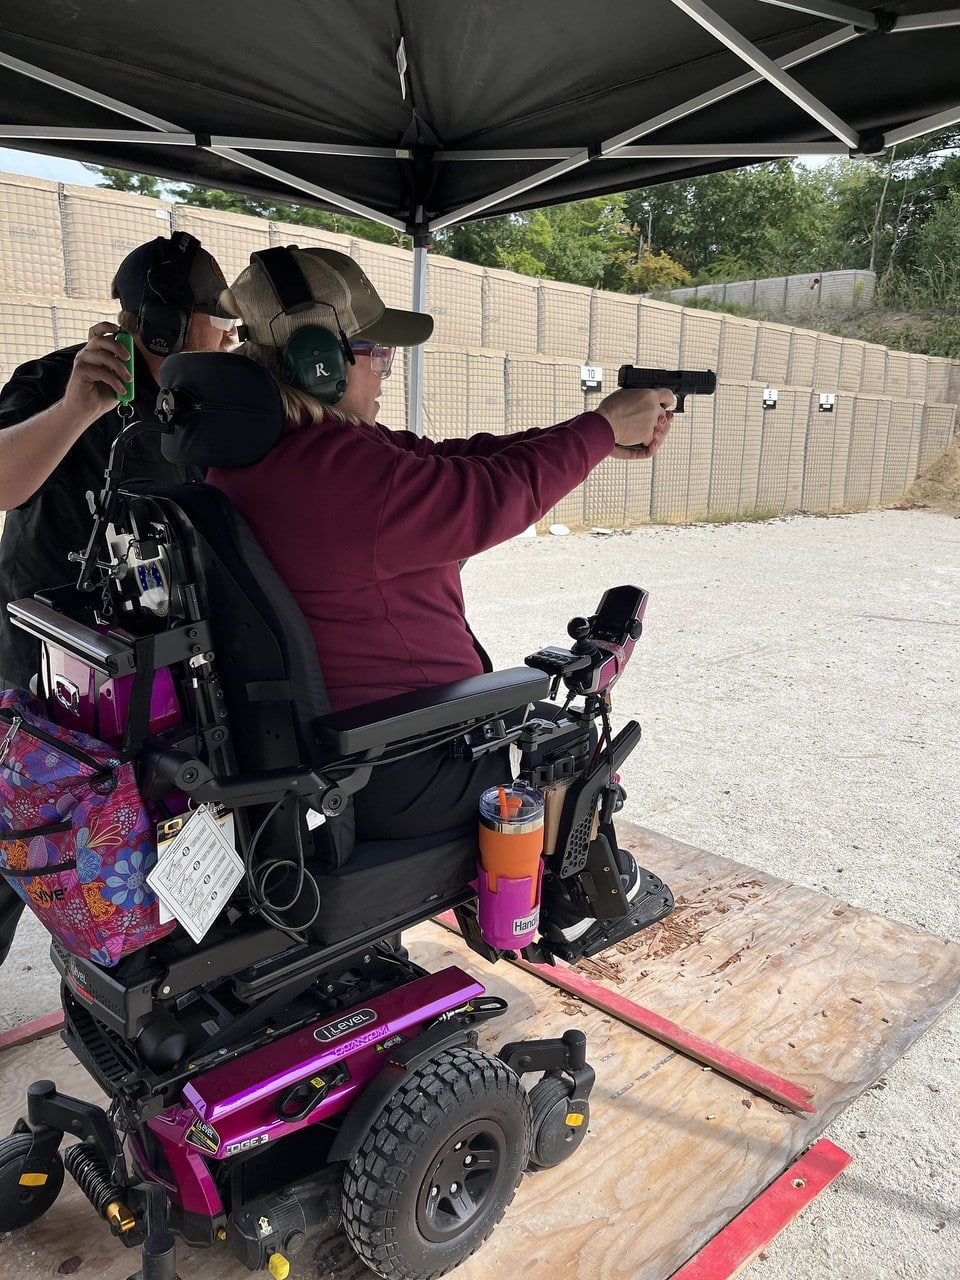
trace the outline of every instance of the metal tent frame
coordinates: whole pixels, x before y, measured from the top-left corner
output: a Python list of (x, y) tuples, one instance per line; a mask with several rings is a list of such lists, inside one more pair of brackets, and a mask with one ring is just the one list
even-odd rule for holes
[[(66, 56), (58, 45), (56, 55), (27, 60), (10, 53), (10, 28), (0, 39), (0, 72), (9, 88), (0, 92), (0, 111), (11, 108), (16, 82), (33, 81), (42, 86), (42, 102), (57, 107), (44, 113), (62, 118), (64, 98), (84, 103), (90, 124), (0, 123), (0, 136), (8, 145), (112, 163), (117, 154), (143, 155), (145, 171), (178, 172), (189, 180), (203, 179), (197, 157), (215, 158), (214, 177), (207, 183), (255, 191), (286, 192), (305, 203), (348, 212), (412, 235), (414, 243), (412, 307), (426, 309), (426, 253), (432, 232), (464, 221), (578, 197), (570, 194), (569, 175), (588, 169), (592, 175), (578, 193), (602, 193), (765, 159), (811, 155), (876, 155), (893, 145), (960, 123), (960, 74), (955, 74), (952, 102), (930, 113), (930, 100), (918, 96), (909, 116), (888, 127), (858, 125), (791, 73), (825, 63), (840, 69), (872, 41), (902, 41), (903, 59), (910, 59), (910, 40), (930, 31), (948, 37), (953, 55), (960, 55), (960, 9), (930, 9), (924, 4), (900, 4), (894, 9), (875, 9), (823, 0), (714, 0), (660, 0), (661, 10), (675, 10), (746, 69), (602, 137), (550, 145), (443, 146), (433, 131), (411, 83), (429, 84), (429, 67), (419, 61), (406, 30), (411, 24), (402, 4), (367, 0), (365, 17), (368, 23), (378, 9), (393, 16), (399, 37), (392, 48), (395, 105), (417, 124), (395, 147), (333, 141), (343, 129), (326, 130), (319, 110), (309, 139), (250, 134), (203, 133), (53, 69)], [(407, 178), (402, 199), (358, 198), (343, 189), (309, 179), (294, 163), (284, 167), (263, 158), (264, 154), (298, 157), (296, 162), (397, 164)], [(710, 123), (719, 106), (760, 86), (792, 104), (788, 126), (765, 140), (756, 128), (725, 129), (711, 140)], [(438, 175), (461, 167), (482, 166), (482, 191), (477, 197), (431, 207), (426, 202)], [(744, 32), (746, 17), (754, 21), (764, 12), (779, 11), (788, 23), (803, 19), (763, 37), (791, 46), (773, 58)], [(414, 347), (409, 372), (408, 423), (421, 431), (422, 349)], [(19, 35), (21, 43), (38, 46), (44, 4), (34, 0)], [(626, 6), (599, 0), (591, 9), (592, 21), (618, 20)], [(129, 120), (131, 127), (113, 128), (97, 123), (105, 115)], [(812, 40), (795, 41), (812, 27), (825, 31)], [(481, 6), (503, 17), (502, 0)], [(406, 217), (390, 211), (407, 199)], [(938, 107), (945, 95), (942, 85), (933, 95)], [(720, 11), (742, 18), (740, 29)], [(512, 9), (530, 8), (529, 0), (517, 0)], [(289, 5), (277, 0), (278, 19)], [(519, 167), (522, 177), (502, 181)]]

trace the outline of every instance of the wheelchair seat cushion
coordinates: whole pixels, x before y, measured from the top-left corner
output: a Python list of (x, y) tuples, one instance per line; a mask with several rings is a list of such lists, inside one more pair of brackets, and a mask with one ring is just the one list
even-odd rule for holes
[(478, 847), (476, 821), (426, 838), (356, 843), (348, 864), (314, 876), (321, 899), (320, 913), (309, 931), (313, 941), (330, 946), (355, 934), (396, 920), (409, 913), (424, 918), (433, 906), (440, 912), (475, 879)]

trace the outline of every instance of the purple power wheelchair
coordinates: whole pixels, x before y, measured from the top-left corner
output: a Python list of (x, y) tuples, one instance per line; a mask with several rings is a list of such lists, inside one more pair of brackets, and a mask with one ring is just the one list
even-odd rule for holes
[(486, 940), (478, 912), (476, 823), (415, 840), (357, 842), (351, 824), (353, 796), (376, 783), (378, 765), (439, 745), (473, 758), (512, 743), (519, 753), (519, 777), (545, 798), (545, 850), (539, 935), (521, 953), (535, 963), (576, 962), (665, 917), (674, 904), (668, 887), (618, 849), (612, 817), (624, 800), (616, 771), (641, 737), (635, 722), (612, 734), (608, 693), (639, 637), (647, 593), (630, 586), (606, 592), (596, 614), (570, 623), (571, 647), (546, 647), (518, 667), (331, 715), (311, 634), (292, 597), (236, 512), (218, 491), (202, 486), (117, 481), (124, 444), (141, 429), (162, 430), (166, 457), (199, 466), (250, 465), (277, 441), (283, 420), (276, 387), (258, 366), (231, 354), (172, 356), (163, 367), (156, 423), (124, 425), (112, 453), (77, 582), (10, 606), (15, 623), (40, 641), (39, 697), (49, 720), (114, 746), (118, 760), (132, 762), (140, 795), (159, 826), (180, 824), (197, 808), (231, 817), (244, 877), (199, 943), (171, 918), (161, 937), (109, 964), (74, 953), (54, 937), (51, 956), (62, 977), (63, 1040), (109, 1099), (105, 1107), (61, 1094), (47, 1079), (29, 1086), (25, 1115), (0, 1145), (0, 1232), (23, 1228), (51, 1209), (67, 1171), (121, 1243), (138, 1248), (141, 1280), (176, 1280), (176, 1243), (231, 1252), (244, 1267), (283, 1279), (310, 1236), (341, 1231), (367, 1267), (390, 1280), (427, 1280), (450, 1271), (480, 1247), (510, 1205), (524, 1172), (551, 1168), (575, 1153), (586, 1134), (594, 1074), (577, 1028), (555, 1039), (506, 1042), (496, 1055), (477, 1049), (478, 1027), (508, 1008), (459, 966), (428, 973), (409, 956), (400, 934), (417, 923), (452, 909), (467, 944), (489, 963), (511, 954)]

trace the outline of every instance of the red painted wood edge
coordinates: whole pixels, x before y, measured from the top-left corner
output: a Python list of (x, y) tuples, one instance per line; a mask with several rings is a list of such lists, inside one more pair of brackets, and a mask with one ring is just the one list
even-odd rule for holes
[(699, 1251), (671, 1276), (669, 1280), (732, 1280), (821, 1192), (851, 1163), (852, 1157), (827, 1139), (822, 1139), (814, 1145)]
[(62, 1011), (55, 1011), (34, 1020), (0, 1033), (0, 1051), (33, 1041), (58, 1030), (63, 1026), (64, 1017)]
[[(511, 963), (552, 985), (579, 997), (628, 1025), (711, 1067), (719, 1073), (749, 1087), (757, 1093), (794, 1110), (816, 1114), (816, 1109), (809, 1101), (813, 1091), (797, 1085), (653, 1012), (581, 975), (568, 966), (559, 963), (554, 966), (534, 965), (519, 959)], [(437, 922), (454, 932), (459, 932), (454, 914), (449, 912), (435, 918)]]

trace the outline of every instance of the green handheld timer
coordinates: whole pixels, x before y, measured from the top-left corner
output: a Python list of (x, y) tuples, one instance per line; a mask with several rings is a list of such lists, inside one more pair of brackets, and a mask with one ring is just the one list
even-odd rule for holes
[(125, 392), (118, 396), (118, 404), (125, 406), (131, 403), (135, 395), (134, 376), (134, 351), (132, 335), (121, 330), (115, 334), (116, 341), (124, 348), (124, 363), (131, 376)]

